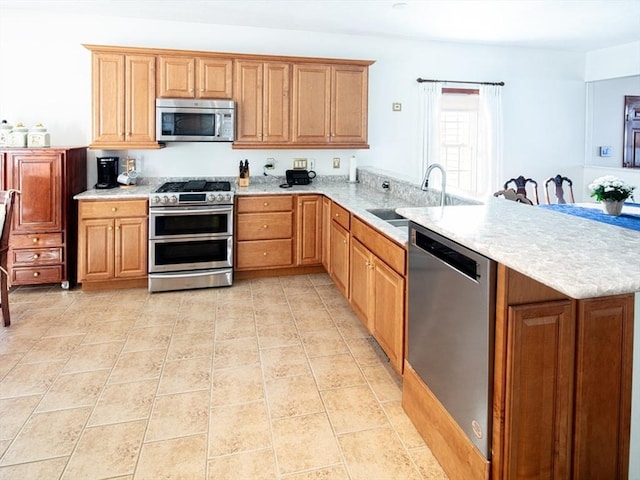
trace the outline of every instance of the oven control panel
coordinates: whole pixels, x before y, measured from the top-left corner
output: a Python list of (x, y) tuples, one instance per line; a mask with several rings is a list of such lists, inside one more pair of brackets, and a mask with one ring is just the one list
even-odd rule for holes
[(190, 193), (152, 193), (150, 196), (150, 206), (170, 206), (203, 205), (222, 205), (233, 204), (233, 192), (212, 193), (214, 192)]

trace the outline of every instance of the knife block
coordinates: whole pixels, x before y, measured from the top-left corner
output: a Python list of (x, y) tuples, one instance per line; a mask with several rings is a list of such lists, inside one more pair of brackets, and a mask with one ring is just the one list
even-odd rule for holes
[(249, 178), (248, 176), (246, 177), (239, 177), (238, 180), (238, 186), (241, 187), (248, 187), (249, 185)]

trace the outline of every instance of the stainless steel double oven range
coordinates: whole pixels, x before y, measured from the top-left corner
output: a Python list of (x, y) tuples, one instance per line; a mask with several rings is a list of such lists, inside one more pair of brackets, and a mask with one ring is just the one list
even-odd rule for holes
[(182, 182), (166, 182), (150, 195), (149, 208), (149, 291), (154, 292), (225, 286), (232, 285), (233, 269), (233, 211), (234, 195), (230, 182), (223, 181), (190, 180)]

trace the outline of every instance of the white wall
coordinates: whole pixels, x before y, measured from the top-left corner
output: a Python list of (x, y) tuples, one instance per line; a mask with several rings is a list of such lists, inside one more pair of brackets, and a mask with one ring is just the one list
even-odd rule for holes
[(638, 75), (640, 75), (640, 41), (634, 42), (614, 47), (596, 50), (587, 53), (585, 63), (585, 81), (593, 81)]
[[(238, 160), (248, 158), (256, 174), (268, 156), (276, 159), (278, 174), (290, 166), (292, 157), (303, 156), (316, 159), (316, 170), (322, 174), (347, 174), (348, 156), (355, 152), (359, 163), (401, 173), (420, 180), (420, 161), (418, 157), (418, 77), (476, 81), (504, 81), (505, 171), (499, 173), (500, 180), (523, 174), (540, 180), (558, 173), (569, 174), (584, 162), (584, 55), (577, 53), (408, 41), (395, 39), (170, 22), (37, 14), (4, 9), (0, 19), (0, 117), (14, 123), (22, 120), (28, 127), (40, 121), (50, 130), (53, 144), (89, 144), (91, 131), (90, 54), (81, 44), (119, 45), (229, 52), (368, 59), (377, 61), (370, 69), (369, 134), (370, 150), (346, 151), (312, 151), (232, 150), (229, 144), (175, 144), (161, 151), (127, 152), (142, 161), (142, 176), (235, 175)], [(89, 181), (95, 181), (94, 156), (104, 152), (91, 152)], [(343, 160), (341, 170), (331, 169), (331, 159), (339, 155)], [(402, 112), (391, 112), (392, 102), (402, 102)]]

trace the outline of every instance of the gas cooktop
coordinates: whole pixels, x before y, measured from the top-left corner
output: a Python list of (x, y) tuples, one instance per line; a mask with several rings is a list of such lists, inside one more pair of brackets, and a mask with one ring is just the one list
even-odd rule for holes
[(161, 185), (154, 193), (179, 192), (201, 192), (224, 191), (231, 191), (231, 182), (225, 181), (189, 180), (191, 181), (179, 182), (167, 182)]
[(163, 184), (156, 190), (150, 194), (150, 208), (157, 207), (199, 205), (233, 205), (233, 193), (230, 182), (224, 181), (188, 180), (190, 181), (172, 182), (167, 182)]

